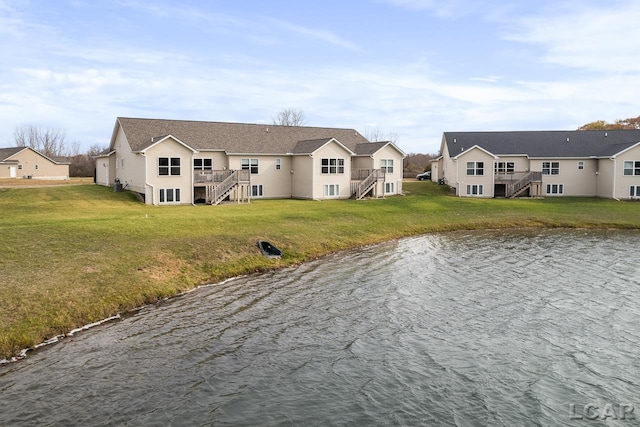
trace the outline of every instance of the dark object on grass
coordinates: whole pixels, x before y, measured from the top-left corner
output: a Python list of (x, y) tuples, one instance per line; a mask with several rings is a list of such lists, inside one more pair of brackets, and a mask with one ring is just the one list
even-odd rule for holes
[(270, 243), (262, 240), (258, 240), (257, 244), (261, 251), (264, 256), (268, 258), (281, 258), (282, 255), (282, 251), (274, 246)]

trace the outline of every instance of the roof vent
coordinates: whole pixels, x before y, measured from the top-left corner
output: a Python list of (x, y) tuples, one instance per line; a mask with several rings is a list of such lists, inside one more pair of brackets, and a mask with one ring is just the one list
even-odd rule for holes
[(606, 138), (608, 135), (608, 134), (606, 131), (604, 135)]
[(267, 134), (269, 132), (269, 128), (267, 126), (266, 130)]
[(455, 137), (453, 140), (454, 143), (457, 143), (457, 139)]
[(569, 142), (570, 140), (570, 139), (568, 136), (566, 139), (566, 142)]

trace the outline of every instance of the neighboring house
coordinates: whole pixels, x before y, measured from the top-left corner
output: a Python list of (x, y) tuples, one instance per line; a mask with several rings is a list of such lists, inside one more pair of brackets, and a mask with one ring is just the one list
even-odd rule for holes
[(445, 132), (442, 139), (440, 157), (432, 161), (432, 180), (446, 183), (455, 189), (458, 196), (482, 197), (550, 196), (581, 196), (620, 199), (640, 199), (640, 130), (610, 130), (606, 131), (541, 131), (519, 132)]
[(29, 147), (13, 147), (9, 148), (0, 148), (0, 178), (23, 178), (61, 180), (69, 179), (69, 163), (48, 158), (37, 151)]
[(108, 152), (96, 157), (96, 184), (121, 187), (141, 194), (147, 204), (180, 204), (203, 203), (216, 204), (224, 200), (244, 201), (253, 198), (284, 198), (317, 199), (379, 197), (402, 194), (402, 162), (404, 154), (393, 142), (370, 142), (355, 130), (330, 128), (213, 122), (125, 118), (120, 117), (116, 121)]

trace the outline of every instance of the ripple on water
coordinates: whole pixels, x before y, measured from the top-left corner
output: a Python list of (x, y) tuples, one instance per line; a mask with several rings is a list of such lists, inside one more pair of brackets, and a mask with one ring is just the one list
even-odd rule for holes
[(295, 268), (234, 280), (202, 289), (75, 336), (15, 364), (0, 367), (0, 425), (209, 425), (352, 424), (373, 425), (571, 425), (569, 406), (640, 403), (640, 373), (636, 343), (639, 337), (640, 234), (635, 232), (530, 230), (521, 232), (463, 232), (412, 238), (339, 254)]

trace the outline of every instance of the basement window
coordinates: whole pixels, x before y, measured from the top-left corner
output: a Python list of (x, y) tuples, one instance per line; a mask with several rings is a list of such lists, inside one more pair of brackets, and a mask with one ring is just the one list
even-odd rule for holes
[(547, 184), (546, 189), (547, 196), (548, 195), (562, 195), (564, 192), (564, 188), (563, 184)]
[(180, 188), (174, 189), (159, 189), (159, 203), (180, 203)]
[(328, 184), (324, 185), (324, 193), (325, 197), (338, 197), (339, 195), (339, 185), (337, 184)]
[(471, 185), (467, 185), (467, 195), (470, 196), (482, 196), (483, 194), (483, 185), (481, 184), (475, 184)]

